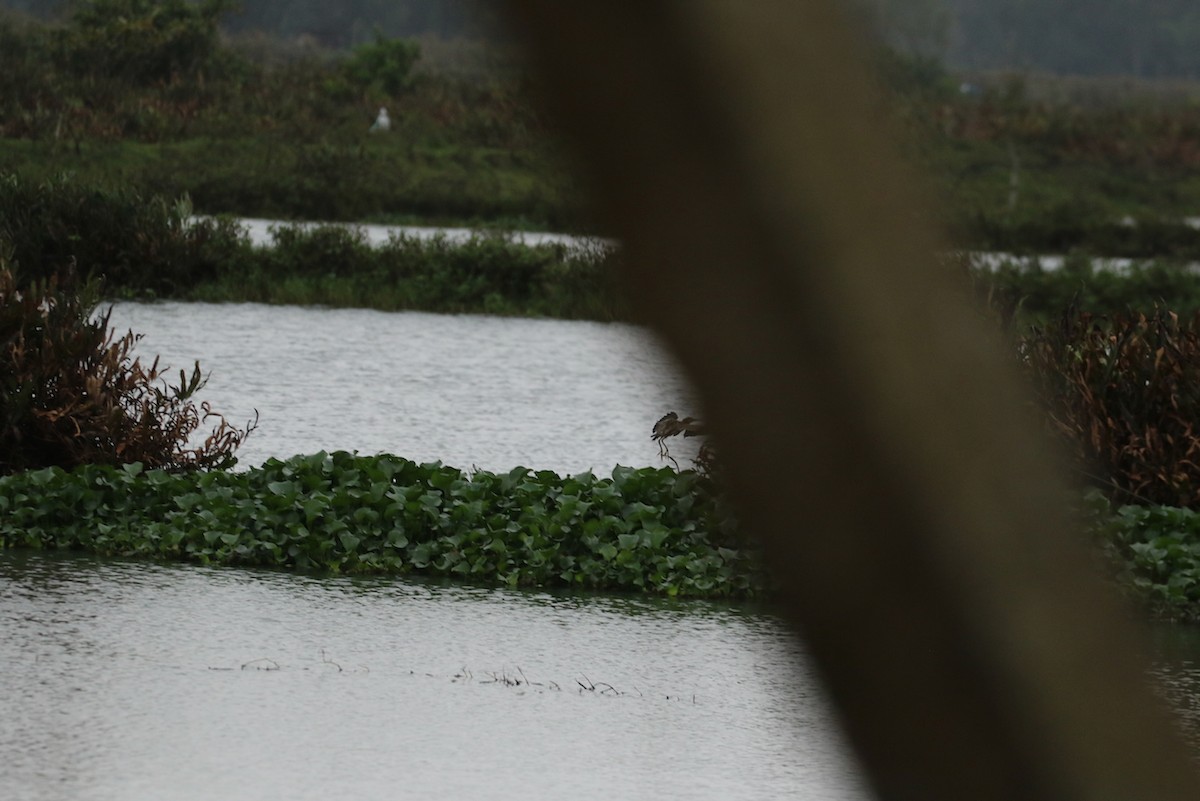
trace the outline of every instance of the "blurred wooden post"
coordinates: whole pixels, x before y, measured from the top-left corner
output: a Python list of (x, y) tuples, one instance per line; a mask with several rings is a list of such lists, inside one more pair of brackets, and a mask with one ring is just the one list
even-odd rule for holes
[(886, 799), (936, 800), (1200, 799), (1200, 784), (1146, 683), (1136, 635), (1089, 569), (1090, 559), (1072, 536), (1063, 493), (1013, 372), (950, 276), (938, 269), (913, 185), (894, 161), (855, 46), (829, 2), (732, 2), (728, 0), (507, 0), (543, 76), (550, 105), (575, 142), (594, 182), (598, 209), (626, 244), (630, 264), (626, 284), (640, 312), (670, 343), (700, 389), (747, 526), (768, 539), (773, 561), (787, 576), (786, 609), (808, 642), (878, 793)]

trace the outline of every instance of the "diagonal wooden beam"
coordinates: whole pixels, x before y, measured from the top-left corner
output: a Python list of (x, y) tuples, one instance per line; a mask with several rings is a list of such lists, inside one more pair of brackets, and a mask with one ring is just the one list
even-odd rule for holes
[(854, 41), (828, 2), (732, 2), (728, 0), (507, 0), (541, 70), (547, 98), (590, 169), (598, 209), (625, 242), (629, 258), (626, 285), (641, 315), (662, 333), (698, 386), (746, 525), (764, 537), (787, 582), (785, 608), (809, 644), (880, 797), (927, 800), (1200, 799), (1200, 781), (1147, 684), (1137, 635), (1095, 575), (1065, 511), (1069, 504), (1015, 375), (952, 275), (938, 268), (913, 179), (896, 165)]

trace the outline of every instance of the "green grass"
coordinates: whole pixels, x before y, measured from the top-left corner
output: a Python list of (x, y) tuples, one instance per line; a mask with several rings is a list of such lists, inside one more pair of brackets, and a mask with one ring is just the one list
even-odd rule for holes
[[(100, 57), (149, 69), (177, 51), (169, 36), (207, 28), (211, 21), (182, 21), (160, 41), (129, 39), (126, 53), (98, 52), (96, 32), (75, 22), (56, 29), (0, 17), (0, 169), (38, 184), (66, 170), (88, 185), (172, 198), (188, 193), (199, 213), (310, 220), (411, 222), (570, 230), (589, 228), (581, 182), (552, 126), (538, 113), (520, 60), (504, 49), (457, 43), (426, 44), (437, 56), (404, 68), (373, 66), (366, 52), (304, 52), (275, 43), (236, 47), (206, 39), (186, 70), (163, 75), (124, 70), (111, 76), (90, 66)], [(937, 215), (959, 247), (1023, 252), (1084, 250), (1104, 255), (1175, 256), (1185, 235), (1167, 225), (1200, 209), (1200, 108), (1156, 94), (1123, 96), (1120, 102), (1100, 103), (1009, 79), (986, 81), (982, 96), (961, 96), (955, 79), (933, 63), (884, 54), (878, 61), (885, 95), (884, 110), (898, 122), (901, 149), (943, 199)], [(372, 136), (366, 131), (380, 106), (388, 106), (395, 126), (389, 134)], [(1151, 232), (1133, 236), (1117, 224), (1126, 215), (1155, 224)], [(1015, 162), (1018, 182), (1014, 203), (1010, 182)], [(1196, 236), (1186, 246), (1200, 253)]]
[[(528, 101), (523, 75), (499, 49), (492, 69), (463, 70), (447, 67), (446, 53), (411, 70), (407, 58), (419, 50), (409, 42), (379, 40), (346, 53), (226, 44), (215, 34), (215, 20), (180, 13), (171, 19), (134, 19), (145, 10), (131, 3), (127, 17), (109, 13), (101, 22), (114, 30), (109, 37), (83, 14), (57, 26), (0, 16), (0, 172), (14, 172), (36, 184), (68, 170), (87, 184), (173, 198), (188, 192), (200, 213), (334, 221), (406, 218), (432, 222), (523, 220), (531, 227), (566, 229), (579, 225), (578, 195), (556, 138)], [(367, 133), (379, 106), (389, 107), (394, 128), (384, 135)], [(108, 71), (97, 67), (97, 60), (122, 67)], [(184, 54), (187, 65), (169, 65)]]
[(71, 264), (77, 272), (102, 278), (105, 297), (310, 304), (457, 313), (477, 313), (610, 320), (626, 318), (627, 310), (613, 283), (619, 253), (566, 247), (559, 244), (525, 246), (498, 234), (480, 234), (464, 242), (396, 237), (375, 248), (357, 231), (336, 226), (281, 226), (273, 248), (254, 247), (228, 217), (190, 222), (190, 201), (167, 202), (161, 197), (145, 198), (127, 189), (101, 189), (76, 178), (62, 177), (43, 183), (0, 173), (0, 264), (12, 264), (22, 285), (51, 278)]
[(172, 142), (90, 141), (72, 144), (0, 139), (0, 171), (17, 175), (31, 183), (45, 182), (66, 171), (81, 183), (110, 188), (132, 188), (141, 194), (177, 197), (188, 193), (199, 213), (333, 221), (388, 221), (400, 219), (427, 224), (469, 225), (518, 219), (524, 228), (564, 229), (573, 227), (572, 197), (546, 164), (530, 163), (520, 155), (490, 149), (426, 148), (404, 144), (398, 131), (386, 137), (367, 135), (364, 130), (320, 138), (305, 145), (274, 137), (200, 138)]

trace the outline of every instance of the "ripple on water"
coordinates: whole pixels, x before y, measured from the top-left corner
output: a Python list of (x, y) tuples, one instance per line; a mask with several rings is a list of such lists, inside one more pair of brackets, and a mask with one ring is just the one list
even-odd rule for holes
[[(303, 307), (163, 302), (115, 304), (112, 326), (145, 334), (137, 352), (178, 368), (199, 360), (212, 377), (202, 396), (236, 423), (261, 413), (261, 425), (241, 451), (243, 464), (258, 465), (266, 458), (336, 450), (395, 453), (417, 461), (440, 461), (458, 467), (506, 471), (518, 465), (569, 473), (592, 469), (606, 475), (614, 465), (662, 465), (649, 434), (654, 421), (668, 410), (697, 415), (695, 397), (673, 362), (644, 329), (625, 324)], [(679, 442), (671, 448), (684, 464), (694, 454), (695, 442)]]
[(375, 798), (414, 797), (563, 798), (776, 798), (855, 799), (865, 797), (796, 644), (771, 615), (737, 606), (496, 590), (395, 580), (322, 579), (267, 572), (7, 555), (0, 556), (0, 663), (6, 665), (6, 712), (0, 719), (0, 781), (29, 799), (220, 798)]

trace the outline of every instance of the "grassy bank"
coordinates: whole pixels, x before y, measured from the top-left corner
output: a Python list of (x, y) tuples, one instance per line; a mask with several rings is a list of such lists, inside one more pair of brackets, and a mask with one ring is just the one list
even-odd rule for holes
[(479, 235), (461, 243), (442, 239), (393, 238), (380, 246), (370, 246), (358, 232), (337, 227), (306, 229), (287, 227), (278, 230), (274, 248), (239, 248), (237, 261), (221, 263), (212, 278), (188, 287), (177, 295), (183, 299), (215, 302), (232, 301), (370, 308), (387, 311), (414, 310), (448, 313), (476, 313), (609, 321), (627, 318), (627, 310), (615, 286), (613, 268), (616, 255), (602, 249), (580, 250), (557, 244), (526, 246), (500, 236)]
[[(498, 234), (482, 234), (465, 243), (397, 238), (372, 248), (358, 232), (339, 227), (282, 226), (274, 248), (255, 248), (229, 218), (193, 221), (190, 199), (172, 200), (127, 189), (102, 189), (77, 177), (63, 175), (41, 183), (9, 176), (0, 176), (0, 259), (15, 265), (21, 282), (48, 279), (68, 265), (101, 278), (108, 297), (307, 304), (398, 310), (487, 313), (605, 320), (626, 319), (629, 311), (613, 281), (621, 252), (601, 249), (583, 250), (556, 245), (526, 247)], [(1097, 269), (1092, 259), (1076, 252), (1057, 270), (1033, 269), (1014, 261), (995, 268), (973, 265), (969, 258), (952, 259), (946, 268), (959, 271), (982, 299), (1014, 318), (1018, 327), (1050, 320), (1066, 308), (1097, 314), (1150, 310), (1160, 304), (1187, 316), (1200, 307), (1200, 274), (1181, 258), (1138, 261), (1122, 271)]]
[(274, 248), (255, 247), (231, 219), (192, 220), (190, 202), (143, 196), (130, 189), (104, 190), (67, 175), (39, 184), (10, 175), (0, 178), (0, 262), (12, 265), (21, 284), (47, 280), (69, 267), (100, 279), (106, 297), (308, 304), (459, 313), (480, 313), (608, 320), (623, 319), (627, 312), (612, 280), (617, 254), (601, 249), (585, 250), (557, 245), (524, 246), (499, 234), (481, 234), (465, 242), (395, 238), (379, 247), (370, 246), (358, 231), (335, 226), (312, 228), (285, 226), (278, 231)]
[(898, 123), (902, 147), (910, 161), (926, 175), (940, 204), (940, 220), (962, 248), (1030, 253), (1079, 251), (1096, 255), (1148, 258), (1173, 255), (1195, 258), (1200, 235), (1181, 221), (1200, 214), (1200, 114), (1200, 83), (1171, 82), (1169, 92), (1157, 83), (1015, 74), (952, 75), (936, 62), (884, 54), (879, 58), (879, 74), (885, 87), (886, 115)]
[[(254, 38), (229, 41), (217, 32), (220, 11), (171, 2), (169, 10), (149, 4), (110, 0), (101, 12), (83, 0), (62, 25), (0, 14), (0, 169), (37, 183), (66, 170), (97, 187), (176, 197), (188, 192), (201, 212), (290, 219), (467, 222), (502, 220), (541, 228), (570, 229), (578, 224), (579, 194), (555, 136), (534, 110), (517, 57), (503, 49), (430, 41), (424, 47), (404, 40), (379, 40), (344, 52)], [(372, 135), (368, 129), (380, 106), (391, 110), (392, 130)]]
[(502, 476), (481, 471), (469, 474), (438, 464), (419, 465), (398, 457), (323, 453), (264, 464), (250, 471), (172, 473), (142, 470), (137, 463), (120, 468), (89, 466), (67, 472), (54, 468), (0, 477), (0, 547), (80, 550), (99, 554), (183, 560), (207, 564), (252, 565), (341, 573), (415, 574), (451, 577), (493, 585), (591, 588), (653, 592), (671, 596), (748, 597), (762, 594), (767, 587), (755, 549), (739, 538), (733, 516), (707, 481), (693, 472), (617, 467), (608, 479), (586, 473), (569, 477), (519, 467)]
[[(127, 14), (95, 19), (83, 12), (56, 26), (0, 15), (0, 170), (38, 184), (67, 169), (88, 185), (174, 198), (188, 192), (200, 213), (296, 219), (510, 225), (574, 231), (587, 226), (582, 187), (554, 131), (535, 108), (535, 92), (519, 55), (508, 49), (464, 42), (378, 41), (344, 52), (259, 38), (232, 40), (217, 35), (217, 19), (191, 12), (149, 24), (131, 4)], [(1177, 87), (1170, 94), (1094, 82), (1084, 91), (1069, 79), (1035, 81), (1009, 76), (972, 76), (972, 91), (960, 92), (961, 76), (949, 74), (937, 64), (881, 52), (877, 61), (884, 102), (879, 114), (896, 122), (903, 149), (941, 197), (941, 221), (964, 248), (1024, 252), (1084, 251), (1104, 255), (1197, 257), (1200, 234), (1179, 221), (1200, 212), (1200, 112), (1194, 102), (1200, 90)], [(367, 131), (379, 107), (391, 110), (391, 131), (373, 136)]]
[(390, 222), (564, 230), (576, 227), (567, 190), (549, 166), (530, 163), (519, 152), (461, 145), (415, 144), (396, 132), (387, 136), (368, 136), (361, 120), (354, 120), (344, 132), (331, 131), (316, 139), (298, 143), (279, 136), (209, 136), (157, 143), (82, 140), (77, 144), (0, 139), (0, 171), (34, 182), (50, 180), (64, 171), (101, 188), (136, 188), (140, 193), (177, 197), (187, 193), (201, 212), (279, 219), (312, 219), (333, 221)]
[(980, 259), (959, 256), (957, 266), (966, 276), (980, 302), (1000, 319), (1001, 324), (1020, 334), (1032, 327), (1057, 323), (1064, 313), (1111, 316), (1120, 314), (1153, 313), (1154, 309), (1167, 308), (1188, 319), (1200, 309), (1200, 269), (1193, 263), (1165, 259), (1137, 261), (1122, 265), (1117, 269), (1099, 263), (1094, 259), (1077, 253), (1067, 257), (1057, 269), (1045, 269), (1035, 261), (1005, 260), (998, 264), (983, 266)]

